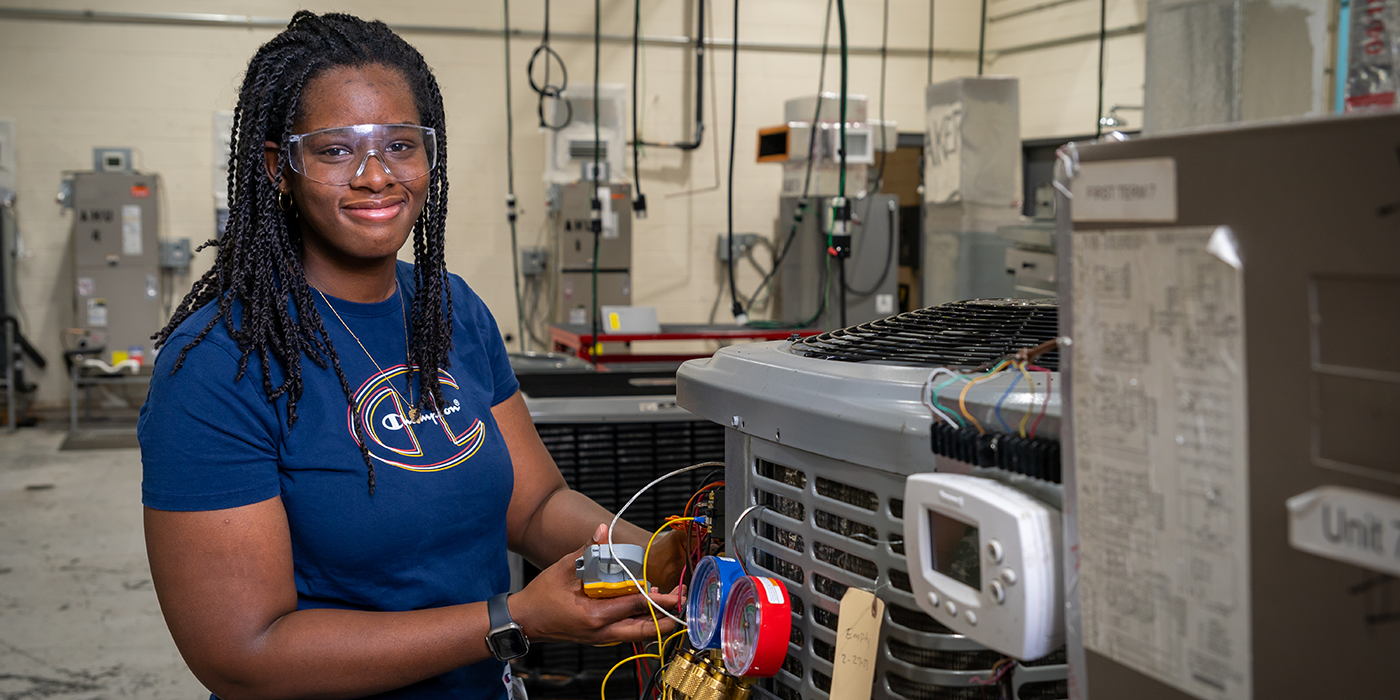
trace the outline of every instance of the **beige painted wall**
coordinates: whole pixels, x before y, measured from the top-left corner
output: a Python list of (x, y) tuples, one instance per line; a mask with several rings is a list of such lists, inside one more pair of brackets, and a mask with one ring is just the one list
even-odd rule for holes
[[(993, 58), (985, 69), (987, 73), (1014, 75), (1021, 79), (1022, 136), (1026, 139), (1093, 134), (1097, 122), (1098, 44), (1096, 40)], [(1058, 6), (988, 24), (987, 39), (988, 51), (1099, 32), (1100, 3), (1093, 0), (1074, 0)], [(1107, 40), (1105, 55), (1104, 113), (1114, 104), (1143, 105), (1144, 57), (1143, 34), (1139, 32)], [(1140, 24), (1146, 17), (1146, 0), (1107, 0), (1107, 26), (1109, 30)], [(991, 0), (987, 14), (993, 17), (1043, 4), (1045, 0)], [(1142, 124), (1142, 112), (1124, 111), (1119, 114), (1129, 121), (1128, 130), (1138, 130)]]
[[(0, 115), (17, 118), (19, 215), (26, 250), (18, 273), (25, 331), (51, 360), (50, 369), (37, 373), (41, 404), (56, 405), (66, 402), (59, 336), (73, 317), (68, 241), (71, 221), (52, 201), (63, 171), (90, 168), (93, 146), (133, 147), (138, 169), (163, 175), (167, 201), (161, 235), (204, 240), (213, 231), (213, 111), (231, 109), (247, 58), (276, 32), (257, 29), (0, 20)], [(452, 145), (448, 264), (484, 297), (505, 333), (516, 334), (508, 229), (503, 212), (506, 172), (501, 40), (422, 33), (405, 36), (425, 54), (443, 86)], [(725, 229), (724, 190), (674, 199), (664, 195), (713, 184), (718, 164), (709, 143), (691, 156), (652, 148), (641, 167), (652, 216), (635, 225), (634, 301), (658, 307), (662, 321), (680, 323), (704, 321), (724, 277), (714, 255), (715, 235)], [(751, 156), (756, 128), (781, 121), (783, 100), (816, 90), (818, 55), (741, 51), (735, 179), (735, 230), (773, 233), (778, 210), (779, 170), (755, 163)], [(1093, 98), (1084, 77), (1095, 75), (1093, 44), (993, 61), (987, 72), (1022, 76), (1025, 137), (1082, 133), (1092, 128)], [(535, 127), (535, 99), (525, 83), (524, 67), (535, 40), (512, 41), (516, 167), (522, 245), (543, 236), (543, 139)], [(682, 49), (657, 46), (646, 51), (644, 136), (671, 140), (689, 133), (681, 95), (689, 83)], [(741, 40), (818, 44), (825, 4), (817, 0), (763, 0), (742, 4)], [(278, 1), (186, 0), (49, 0), (31, 5), (57, 9), (231, 14), (287, 17), (303, 3)], [(1019, 25), (1009, 20), (988, 29), (989, 48), (1095, 29), (1097, 4), (1082, 0)], [(396, 7), (386, 21), (402, 24), (500, 27), (500, 2), (426, 0)], [(886, 112), (907, 131), (922, 131), (926, 61), (921, 57), (896, 57), (889, 60)], [(937, 5), (937, 48), (975, 50), (979, 4), (971, 0), (944, 0)], [(1140, 101), (1141, 39), (1129, 38), (1110, 44), (1110, 101)], [(920, 49), (927, 46), (928, 1), (890, 0), (890, 46)], [(642, 0), (645, 33), (672, 36), (686, 34), (687, 2)], [(881, 0), (848, 0), (849, 30), (853, 45), (879, 45)], [(592, 2), (554, 2), (555, 31), (591, 32)], [(720, 122), (706, 136), (727, 138), (731, 58), (722, 50), (709, 54), (718, 72)], [(855, 55), (850, 62), (850, 90), (878, 95), (879, 58)], [(630, 81), (630, 47), (605, 43), (602, 52), (602, 82)], [(575, 81), (588, 82), (592, 69), (592, 46), (587, 42), (556, 41)], [(603, 33), (630, 34), (632, 2), (604, 0)], [(513, 25), (536, 30), (542, 26), (542, 3), (515, 1)], [(314, 10), (335, 9), (374, 17), (385, 5), (364, 0), (342, 0), (334, 4), (306, 3)], [(1113, 0), (1109, 26), (1141, 20), (1141, 0)], [(938, 59), (934, 80), (975, 73), (975, 61)], [(713, 21), (715, 36), (732, 37), (731, 3), (718, 3)], [(994, 14), (1035, 0), (993, 0)], [(758, 276), (741, 266), (740, 288), (753, 289)], [(208, 269), (211, 251), (197, 255), (192, 275)], [(828, 89), (837, 83), (835, 58), (828, 63)], [(1043, 21), (1064, 14), (1063, 27)]]

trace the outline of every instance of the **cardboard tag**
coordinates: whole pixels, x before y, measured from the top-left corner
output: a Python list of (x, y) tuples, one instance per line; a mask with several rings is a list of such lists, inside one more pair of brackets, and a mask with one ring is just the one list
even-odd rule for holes
[(878, 656), (880, 628), (885, 604), (868, 591), (852, 587), (847, 589), (841, 600), (838, 621), (837, 639), (830, 695), (831, 700), (868, 700), (872, 694), (875, 666)]

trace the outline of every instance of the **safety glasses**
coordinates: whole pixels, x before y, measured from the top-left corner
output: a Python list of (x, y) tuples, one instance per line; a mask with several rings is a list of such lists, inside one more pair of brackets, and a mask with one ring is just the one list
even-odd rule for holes
[[(425, 176), (435, 167), (437, 158), (436, 132), (433, 128), (404, 124), (363, 124), (351, 126), (329, 128), (289, 137), (290, 165), (295, 172), (316, 182), (331, 185), (348, 185), (365, 173), (367, 168), (378, 167), (399, 182), (409, 182)], [(370, 165), (371, 155), (379, 165)]]

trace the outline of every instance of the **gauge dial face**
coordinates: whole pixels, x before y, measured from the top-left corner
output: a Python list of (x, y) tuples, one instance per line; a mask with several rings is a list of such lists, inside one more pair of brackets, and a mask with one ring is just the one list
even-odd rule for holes
[(758, 641), (761, 624), (761, 613), (757, 605), (756, 592), (749, 578), (739, 582), (731, 592), (725, 621), (724, 648), (726, 666), (737, 668), (747, 668), (752, 662)]

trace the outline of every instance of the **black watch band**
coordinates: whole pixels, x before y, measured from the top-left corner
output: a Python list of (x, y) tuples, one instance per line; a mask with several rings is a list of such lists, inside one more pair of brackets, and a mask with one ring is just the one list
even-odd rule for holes
[(490, 629), (486, 639), (488, 647), (497, 659), (507, 661), (525, 656), (529, 648), (529, 642), (521, 627), (511, 619), (507, 603), (507, 593), (501, 593), (488, 600), (488, 613)]

